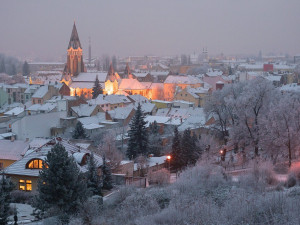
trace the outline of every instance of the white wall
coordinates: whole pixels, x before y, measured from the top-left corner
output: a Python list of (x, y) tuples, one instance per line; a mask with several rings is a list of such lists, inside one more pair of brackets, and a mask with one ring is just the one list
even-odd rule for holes
[(60, 118), (63, 117), (67, 116), (67, 112), (65, 111), (61, 111), (59, 112), (45, 113), (34, 115), (26, 116), (12, 124), (12, 132), (16, 134), (16, 138), (19, 140), (26, 140), (26, 138), (32, 139), (36, 137), (50, 137), (50, 129), (51, 127), (55, 127), (60, 125)]

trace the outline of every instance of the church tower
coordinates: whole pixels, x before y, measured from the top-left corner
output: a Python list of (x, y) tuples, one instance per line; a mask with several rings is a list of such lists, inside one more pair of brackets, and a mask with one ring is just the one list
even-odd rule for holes
[(67, 64), (65, 70), (65, 72), (71, 75), (72, 76), (76, 76), (80, 73), (85, 71), (83, 60), (82, 52), (82, 48), (80, 42), (76, 27), (75, 22), (74, 23), (73, 28), (70, 39), (67, 52)]

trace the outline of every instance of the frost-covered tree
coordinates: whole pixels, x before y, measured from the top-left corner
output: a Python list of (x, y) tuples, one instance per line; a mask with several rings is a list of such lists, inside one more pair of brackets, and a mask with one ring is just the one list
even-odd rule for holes
[(280, 155), (287, 156), (289, 162), (289, 166), (291, 166), (291, 162), (296, 150), (300, 143), (299, 139), (300, 131), (300, 98), (299, 94), (294, 94), (284, 93), (284, 95), (280, 96), (280, 99), (272, 104), (268, 113), (265, 118), (265, 122), (263, 130), (264, 134), (263, 145), (266, 150), (268, 155), (270, 155), (275, 164)]
[(82, 123), (79, 121), (78, 121), (74, 130), (73, 133), (72, 137), (75, 139), (83, 139), (87, 138), (87, 136), (83, 127)]
[(149, 139), (149, 153), (154, 155), (155, 156), (161, 156), (162, 146), (162, 142), (159, 131), (159, 128), (156, 121), (152, 122), (149, 127), (150, 128)]
[(28, 64), (26, 60), (23, 65), (22, 72), (23, 76), (29, 76), (30, 74), (29, 64)]
[(111, 190), (113, 187), (112, 183), (112, 179), (111, 170), (108, 164), (107, 164), (105, 156), (103, 156), (103, 163), (101, 168), (102, 170), (102, 179), (103, 189), (107, 190)]
[(9, 205), (11, 200), (11, 196), (10, 196), (12, 189), (13, 191), (14, 186), (10, 179), (5, 177), (4, 174), (1, 174), (0, 177), (0, 225), (4, 225), (8, 224), (9, 211), (10, 209)]
[(259, 148), (261, 148), (262, 135), (263, 117), (268, 112), (270, 104), (274, 99), (277, 94), (276, 90), (272, 83), (263, 78), (258, 77), (258, 78), (248, 81), (247, 85), (244, 86), (241, 92), (236, 99), (232, 98), (225, 99), (228, 105), (232, 107), (235, 120), (230, 131), (230, 136), (233, 141), (248, 147), (253, 148), (255, 157), (259, 155)]
[(123, 158), (123, 156), (121, 152), (117, 149), (116, 144), (115, 136), (113, 132), (111, 131), (106, 131), (103, 135), (98, 146), (97, 152), (101, 155), (105, 155), (106, 158), (111, 169), (113, 170), (118, 168)]
[(141, 105), (139, 103), (138, 106), (134, 116), (131, 121), (130, 128), (129, 133), (128, 131), (129, 137), (128, 146), (126, 154), (129, 159), (135, 159), (137, 156), (142, 155), (146, 156), (148, 153), (148, 134), (146, 126), (146, 123), (141, 109)]
[(102, 193), (101, 192), (102, 184), (101, 180), (98, 174), (98, 170), (96, 162), (94, 156), (93, 152), (89, 157), (88, 162), (88, 171), (86, 172), (87, 186), (88, 191), (91, 192), (92, 195), (100, 195), (101, 197)]
[(235, 102), (242, 90), (246, 83), (238, 83), (234, 84), (225, 85), (223, 89), (214, 91), (210, 97), (209, 97), (205, 103), (204, 108), (207, 118), (211, 117), (215, 118), (215, 123), (211, 127), (215, 130), (221, 134), (221, 138), (226, 146), (228, 139), (230, 126), (234, 125), (236, 119), (234, 115), (233, 109), (233, 105), (228, 103), (227, 101)]
[(87, 195), (87, 190), (85, 182), (83, 182), (83, 178), (76, 163), (73, 158), (68, 156), (68, 152), (65, 150), (64, 146), (58, 143), (49, 151), (46, 157), (45, 162), (39, 176), (38, 185), (38, 195), (35, 202), (35, 207), (43, 212), (50, 210), (55, 210), (62, 215), (67, 215), (74, 214), (78, 209), (82, 201), (86, 199)]
[(92, 98), (95, 99), (101, 94), (103, 94), (103, 90), (98, 78), (98, 76), (96, 76), (96, 79), (94, 85), (92, 89)]

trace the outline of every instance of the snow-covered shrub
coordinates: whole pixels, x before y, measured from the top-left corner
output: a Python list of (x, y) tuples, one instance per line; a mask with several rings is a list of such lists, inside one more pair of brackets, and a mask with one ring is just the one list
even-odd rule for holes
[(239, 182), (241, 187), (245, 189), (257, 191), (265, 191), (267, 187), (271, 186), (269, 185), (274, 185), (278, 182), (275, 175), (273, 168), (273, 164), (269, 162), (268, 162), (254, 161), (256, 162), (252, 162), (250, 173), (242, 176), (240, 176)]
[(286, 186), (289, 188), (293, 187), (297, 184), (297, 180), (295, 174), (294, 173), (290, 173), (288, 176), (288, 178), (286, 182)]
[(170, 173), (167, 169), (163, 168), (163, 169), (153, 172), (149, 172), (148, 174), (149, 184), (156, 184), (160, 185), (167, 184), (170, 182)]
[(16, 190), (15, 190), (11, 192), (11, 202), (15, 203), (32, 204), (34, 196), (38, 193), (34, 192), (27, 192)]
[(154, 214), (160, 211), (160, 207), (156, 200), (148, 193), (147, 194), (147, 190), (141, 189), (135, 193), (129, 196), (118, 206), (116, 214), (114, 216), (114, 223), (112, 224), (133, 224), (133, 222), (136, 218)]
[(129, 196), (136, 192), (136, 188), (132, 186), (124, 186), (122, 187), (108, 199), (107, 204), (110, 205), (117, 205), (121, 203)]
[(153, 188), (149, 190), (149, 195), (153, 196), (153, 197), (157, 202), (161, 209), (168, 207), (171, 198), (171, 194), (169, 190), (167, 189), (159, 188), (161, 189), (155, 188)]

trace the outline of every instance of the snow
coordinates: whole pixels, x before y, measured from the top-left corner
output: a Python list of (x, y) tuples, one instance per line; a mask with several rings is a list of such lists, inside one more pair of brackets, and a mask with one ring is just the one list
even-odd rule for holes
[(22, 107), (16, 107), (11, 110), (5, 113), (5, 115), (8, 115), (13, 116), (13, 115), (17, 116), (22, 113), (24, 112), (24, 108)]
[(144, 90), (145, 88), (145, 86), (141, 84), (138, 80), (134, 79), (122, 79), (120, 80), (119, 81), (119, 90)]
[(0, 159), (13, 160), (20, 160), (27, 150), (29, 146), (29, 143), (27, 142), (16, 140), (12, 142), (13, 141), (7, 140), (0, 140)]
[(184, 84), (194, 84), (203, 83), (203, 81), (196, 77), (189, 75), (185, 76), (175, 75), (169, 75), (166, 79), (164, 83), (181, 84), (181, 83)]
[(98, 76), (98, 79), (100, 83), (104, 83), (106, 81), (107, 77), (107, 73), (105, 72), (98, 72), (94, 73), (89, 72), (85, 73), (80, 73), (77, 77), (73, 77), (72, 80), (74, 82), (92, 82), (93, 85), (95, 81), (97, 76)]
[(45, 86), (41, 86), (33, 95), (32, 98), (42, 98), (47, 94), (48, 90), (48, 86), (46, 84)]
[(106, 127), (105, 126), (97, 124), (91, 123), (92, 124), (83, 125), (84, 128), (88, 130), (92, 130), (102, 128)]
[(104, 98), (104, 99), (111, 104), (127, 103), (131, 103), (131, 102), (126, 96), (118, 95), (109, 95)]
[(71, 107), (71, 109), (79, 116), (77, 117), (91, 116), (91, 115), (97, 106), (97, 105), (81, 104), (82, 105)]

